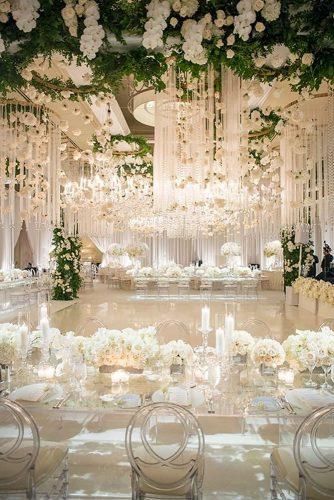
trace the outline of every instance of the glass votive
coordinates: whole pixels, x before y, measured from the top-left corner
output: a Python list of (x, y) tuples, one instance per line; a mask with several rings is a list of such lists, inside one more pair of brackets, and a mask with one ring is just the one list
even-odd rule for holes
[(111, 381), (112, 385), (123, 384), (128, 384), (129, 382), (129, 373), (122, 369), (120, 369), (111, 373)]
[(294, 370), (293, 370), (289, 368), (281, 368), (278, 372), (278, 378), (279, 382), (281, 382), (286, 385), (293, 385), (294, 383), (295, 374)]
[(51, 365), (45, 364), (43, 364), (39, 366), (37, 372), (38, 377), (42, 379), (51, 379), (54, 377), (55, 373), (55, 367)]

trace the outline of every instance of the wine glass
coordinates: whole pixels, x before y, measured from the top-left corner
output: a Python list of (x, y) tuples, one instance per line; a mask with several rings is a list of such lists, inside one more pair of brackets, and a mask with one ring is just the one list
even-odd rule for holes
[(317, 383), (313, 381), (313, 372), (318, 360), (318, 352), (316, 346), (309, 346), (306, 350), (301, 353), (300, 358), (302, 362), (309, 371), (310, 377), (309, 375), (309, 379), (305, 382), (305, 386), (310, 387), (317, 387)]
[(207, 375), (208, 379), (208, 383), (211, 389), (212, 393), (213, 396), (217, 396), (220, 395), (220, 391), (217, 388), (221, 381), (221, 367), (219, 361), (211, 362), (208, 366)]
[(82, 399), (82, 396), (83, 390), (87, 377), (87, 366), (82, 357), (75, 358), (72, 360), (73, 364), (73, 375), (74, 373), (75, 384), (78, 389), (79, 396), (79, 400), (81, 403)]
[(319, 349), (318, 357), (319, 359), (319, 364), (320, 364), (323, 371), (324, 371), (325, 377), (324, 383), (320, 386), (323, 390), (327, 390), (331, 387), (329, 383), (328, 384), (328, 379), (329, 373), (331, 369), (331, 358), (329, 357), (327, 349), (323, 349)]

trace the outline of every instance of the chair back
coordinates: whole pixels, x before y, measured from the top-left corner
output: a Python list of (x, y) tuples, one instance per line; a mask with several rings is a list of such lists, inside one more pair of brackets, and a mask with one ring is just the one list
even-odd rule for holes
[(333, 332), (334, 330), (334, 318), (326, 318), (320, 326), (319, 329), (320, 330), (324, 327), (329, 327)]
[(319, 492), (334, 499), (334, 404), (330, 404), (314, 411), (306, 417), (299, 427), (294, 438), (293, 449), (295, 461), (299, 471), (300, 480), (302, 481), (301, 488), (304, 495), (302, 498), (306, 498), (307, 485), (310, 485)]
[(177, 320), (170, 319), (161, 322), (156, 326), (157, 338), (159, 343), (162, 344), (167, 343), (173, 340), (183, 340), (189, 343), (190, 339), (190, 332), (186, 324), (182, 322)]
[(2, 396), (0, 403), (0, 491), (6, 491), (6, 487), (14, 483), (26, 484), (27, 497), (32, 498), (31, 494), (34, 487), (34, 469), (40, 446), (40, 440), (37, 426), (32, 416), (20, 405)]
[(143, 489), (147, 486), (157, 494), (172, 492), (179, 490), (190, 491), (195, 485), (198, 491), (202, 484), (204, 468), (204, 437), (202, 429), (196, 417), (188, 410), (178, 405), (170, 403), (154, 403), (143, 407), (133, 416), (126, 430), (126, 448), (133, 474), (137, 480), (132, 483)]
[(255, 318), (248, 318), (250, 319), (244, 321), (238, 326), (238, 330), (244, 330), (251, 334), (253, 336), (259, 338), (271, 338), (272, 336), (271, 331), (268, 325), (264, 322)]
[(86, 323), (82, 324), (78, 331), (78, 335), (83, 336), (87, 336), (93, 334), (99, 328), (106, 328), (106, 325), (97, 318), (95, 317), (90, 317), (84, 322)]

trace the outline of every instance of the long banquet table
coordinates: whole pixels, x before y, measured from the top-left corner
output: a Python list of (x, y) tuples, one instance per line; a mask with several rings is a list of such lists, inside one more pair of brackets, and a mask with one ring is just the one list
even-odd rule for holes
[[(242, 472), (246, 484), (251, 484), (251, 491), (244, 498), (267, 498), (269, 487), (269, 456), (274, 446), (281, 445), (291, 445), (295, 431), (305, 415), (303, 412), (292, 413), (287, 406), (276, 411), (268, 411), (260, 407), (251, 407), (250, 402), (255, 395), (284, 393), (289, 387), (281, 385), (273, 389), (239, 385), (239, 369), (235, 369), (228, 381), (223, 381), (218, 387), (221, 393), (214, 405), (215, 413), (209, 413), (206, 404), (191, 409), (198, 418), (204, 430), (206, 443), (205, 453), (206, 469), (204, 484), (204, 499), (214, 499), (223, 491), (231, 494), (231, 498), (243, 498), (236, 476)], [(135, 409), (122, 409), (111, 402), (102, 402), (100, 396), (111, 392), (110, 374), (89, 375), (82, 393), (69, 384), (67, 380), (56, 380), (64, 389), (64, 398), (49, 403), (29, 402), (23, 403), (34, 417), (40, 430), (41, 438), (50, 441), (68, 441), (70, 452), (70, 494), (82, 498), (100, 498), (107, 494), (112, 498), (129, 498), (131, 489), (130, 482), (129, 466), (124, 443), (126, 427)], [(140, 393), (144, 404), (149, 403), (149, 394), (162, 384), (150, 382), (139, 376), (130, 381), (129, 387), (117, 388), (116, 392)], [(13, 378), (13, 388), (36, 381), (36, 377), (27, 372)], [(296, 385), (300, 385), (303, 380), (297, 379)], [(254, 480), (256, 474), (261, 476)]]

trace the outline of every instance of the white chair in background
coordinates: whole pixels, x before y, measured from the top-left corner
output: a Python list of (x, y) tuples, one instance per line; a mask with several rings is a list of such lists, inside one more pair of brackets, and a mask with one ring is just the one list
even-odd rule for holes
[(158, 291), (159, 296), (169, 298), (170, 290), (170, 283), (168, 279), (162, 278), (163, 279), (158, 279), (157, 285)]
[(197, 419), (189, 410), (172, 403), (155, 403), (141, 407), (132, 418), (126, 430), (126, 449), (131, 467), (132, 500), (140, 500), (148, 498), (161, 499), (183, 498), (195, 500), (199, 500), (203, 497), (201, 492), (204, 472), (204, 437), (202, 429)]
[(297, 430), (292, 447), (280, 446), (273, 450), (270, 463), (271, 469), (271, 499), (275, 500), (279, 498), (295, 498), (299, 500), (311, 499), (316, 500), (334, 498), (334, 403), (316, 410), (306, 417)]
[(333, 332), (334, 330), (334, 319), (332, 318), (326, 318), (322, 323), (319, 328), (319, 330), (324, 327), (329, 327)]
[(238, 325), (238, 330), (244, 330), (251, 334), (253, 336), (257, 338), (271, 338), (272, 334), (270, 329), (268, 325), (264, 322), (255, 318), (249, 318)]
[(238, 295), (239, 287), (239, 283), (236, 281), (231, 280), (227, 281), (224, 281), (223, 284), (223, 294), (227, 297), (235, 297)]
[(139, 296), (143, 296), (147, 295), (148, 287), (148, 281), (144, 279), (138, 279), (138, 277), (135, 281), (135, 287), (136, 295)]
[(98, 328), (106, 328), (105, 324), (95, 317), (88, 317), (78, 330), (78, 335), (83, 336), (87, 336), (92, 334), (95, 333)]
[(242, 295), (246, 298), (258, 298), (258, 280), (252, 279), (248, 279), (250, 280), (245, 280), (241, 282), (241, 289)]
[(178, 293), (179, 297), (181, 295), (188, 295), (189, 297), (190, 289), (190, 279), (188, 278), (183, 278), (179, 280), (177, 284)]
[(182, 340), (189, 343), (190, 341), (190, 333), (189, 329), (186, 324), (181, 321), (170, 319), (172, 320), (166, 320), (159, 323), (156, 327), (156, 331), (158, 342), (161, 344), (166, 343), (172, 340)]
[(212, 288), (213, 288), (212, 284), (212, 280), (204, 278), (202, 278), (199, 286), (200, 294), (201, 298), (204, 300), (210, 300), (212, 296)]
[(37, 498), (67, 498), (68, 482), (68, 467), (67, 463), (68, 451), (66, 444), (51, 442), (41, 442), (37, 426), (31, 415), (19, 404), (2, 397), (0, 401), (0, 498), (11, 499), (27, 498), (33, 500)]

